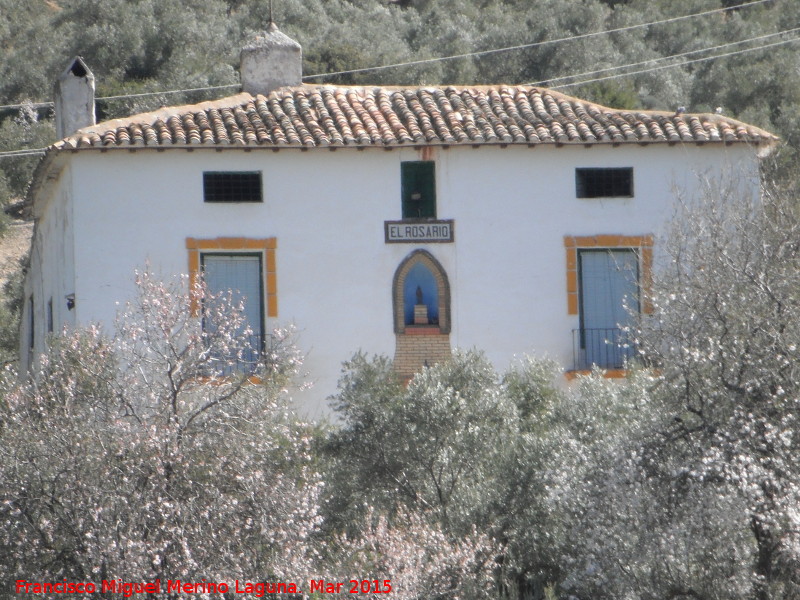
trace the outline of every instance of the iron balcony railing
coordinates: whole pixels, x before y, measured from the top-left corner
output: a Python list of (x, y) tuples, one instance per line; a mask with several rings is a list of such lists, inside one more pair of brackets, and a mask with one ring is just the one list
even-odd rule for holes
[(637, 349), (635, 343), (629, 339), (627, 332), (619, 328), (594, 328), (590, 329), (576, 329), (572, 330), (573, 338), (573, 370), (589, 370), (595, 366), (605, 369), (621, 369), (637, 355)]
[(211, 369), (215, 375), (221, 375), (226, 376), (235, 373), (252, 373), (257, 370), (263, 360), (265, 351), (267, 350), (266, 345), (271, 342), (271, 336), (254, 335), (249, 337), (248, 344), (246, 348), (241, 349), (241, 353), (237, 350), (233, 350), (230, 354), (226, 355), (214, 352), (213, 357), (213, 363), (216, 366)]

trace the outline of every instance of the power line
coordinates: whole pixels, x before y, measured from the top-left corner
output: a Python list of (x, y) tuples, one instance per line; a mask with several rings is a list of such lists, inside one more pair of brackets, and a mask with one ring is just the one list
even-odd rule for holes
[[(550, 89), (562, 89), (590, 83), (683, 66), (690, 64), (723, 58), (778, 46), (794, 42), (800, 41), (800, 37), (797, 37), (760, 46), (687, 61), (683, 61), (675, 64), (662, 65), (631, 72), (611, 75), (565, 84), (547, 87)], [(684, 53), (637, 63), (575, 75), (555, 78), (555, 80), (574, 78), (587, 74), (597, 73), (624, 68), (657, 61), (672, 59), (701, 52), (713, 50), (754, 40), (772, 37), (800, 30), (800, 28), (788, 30), (751, 39)], [(0, 158), (6, 158), (45, 155), (46, 148), (29, 149), (0, 152)], [(534, 82), (519, 85), (526, 85), (537, 86), (546, 82)]]
[(54, 103), (50, 101), (50, 102), (25, 103), (4, 105), (0, 105), (0, 110), (4, 110), (13, 109), (17, 110), (24, 107), (39, 108), (50, 107), (54, 106)]
[[(704, 11), (667, 19), (573, 36), (502, 48), (442, 57), (425, 59), (401, 63), (342, 71), (304, 76), (303, 79), (310, 79), (357, 73), (430, 63), (476, 56), (481, 56), (583, 39), (620, 32), (669, 23), (752, 6), (774, 1), (775, 0), (754, 0), (734, 6)], [(229, 84), (229, 85), (182, 89), (110, 96), (97, 98), (98, 101), (157, 96), (161, 95), (238, 88), (241, 84)], [(0, 110), (18, 109), (28, 106), (35, 108), (54, 107), (54, 102), (38, 102), (36, 103), (27, 103), (0, 105)]]
[(623, 77), (640, 74), (677, 67), (681, 67), (687, 65), (732, 56), (765, 49), (790, 43), (800, 41), (800, 38), (792, 38), (792, 39), (775, 42), (754, 48), (750, 48), (692, 60), (679, 62), (675, 64), (656, 66), (651, 68), (619, 74), (611, 75), (565, 84), (553, 86), (547, 86), (551, 89), (561, 89)]
[[(664, 57), (658, 57), (645, 61), (591, 71), (524, 84), (534, 86), (548, 84), (549, 89), (562, 89), (612, 79), (646, 73), (731, 56), (782, 45), (800, 40), (800, 38), (794, 38), (752, 48), (666, 65), (655, 66), (644, 69), (600, 77), (558, 85), (550, 85), (549, 82), (558, 81), (624, 69), (641, 65), (684, 57), (703, 52), (707, 52), (741, 44), (770, 38), (800, 31), (800, 27), (783, 31)], [(426, 63), (470, 56), (476, 56), (574, 40), (667, 23), (764, 3), (774, 0), (754, 0), (738, 5), (721, 9), (715, 9), (648, 23), (570, 37), (524, 45), (413, 62), (309, 76), (309, 78), (360, 72)], [(112, 100), (234, 88), (240, 84), (225, 85), (101, 97), (96, 100)], [(30, 156), (40, 156), (45, 154), (46, 148), (24, 149), (8, 151), (0, 151), (0, 158), (14, 158)], [(0, 110), (27, 107), (37, 108), (41, 107), (54, 106), (54, 102), (41, 102), (10, 105), (0, 105)]]
[[(217, 90), (235, 88), (240, 88), (241, 84), (230, 84), (228, 85), (203, 87), (140, 93), (100, 97), (94, 99), (97, 101), (104, 101), (117, 100), (131, 98), (158, 96), (162, 95)], [(50, 101), (48, 102), (26, 103), (4, 105), (0, 105), (0, 110), (11, 109), (19, 109), (24, 107), (41, 108), (54, 106), (54, 102)]]
[[(545, 86), (550, 88), (563, 87), (573, 84), (563, 84), (560, 86), (549, 85), (553, 82), (571, 79), (634, 67), (670, 60), (738, 45), (771, 38), (800, 31), (800, 27), (778, 32), (755, 37), (742, 40), (685, 52), (673, 55), (661, 57), (657, 57), (639, 62), (593, 70), (571, 75), (555, 77), (544, 80), (522, 84), (522, 85), (541, 86)], [(761, 46), (747, 50), (756, 50), (762, 48)]]
[(186, 93), (190, 92), (209, 91), (233, 88), (240, 88), (242, 84), (227, 84), (229, 85), (203, 87), (199, 88), (194, 88), (175, 90), (156, 92), (151, 92), (131, 94), (112, 96), (97, 98), (97, 100), (114, 100), (141, 97), (157, 96), (167, 94)]
[(0, 158), (26, 157), (27, 156), (40, 156), (45, 154), (47, 148), (41, 148), (37, 149), (24, 149), (8, 151), (0, 151)]
[(550, 40), (501, 48), (442, 57), (432, 58), (380, 66), (346, 70), (335, 72), (304, 76), (303, 79), (311, 79), (358, 73), (431, 63), (462, 58), (475, 57), (510, 51), (537, 47), (569, 41), (572, 41), (663, 24), (743, 8), (750, 7), (774, 0), (755, 0), (730, 7), (709, 10), (647, 23), (640, 24)]

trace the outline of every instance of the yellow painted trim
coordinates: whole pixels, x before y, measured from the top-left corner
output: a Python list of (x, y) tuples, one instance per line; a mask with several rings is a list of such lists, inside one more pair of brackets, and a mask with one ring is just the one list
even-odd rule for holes
[(567, 290), (568, 294), (573, 295), (577, 294), (578, 290), (577, 277), (577, 272), (574, 268), (573, 270), (567, 270)]
[(221, 237), (209, 239), (199, 239), (190, 237), (186, 239), (186, 247), (190, 249), (207, 250), (219, 249), (224, 250), (271, 249), (275, 249), (277, 246), (276, 238), (266, 238), (262, 239), (239, 237)]
[[(261, 251), (264, 255), (264, 280), (263, 284), (266, 295), (267, 317), (278, 317), (276, 260), (277, 238), (269, 238), (221, 237), (209, 239), (201, 239), (189, 237), (185, 239), (188, 253), (189, 281), (192, 290), (197, 283), (200, 271), (200, 251), (218, 250), (227, 251)], [(200, 308), (196, 298), (192, 298), (190, 308), (192, 316), (199, 316)]]
[(194, 292), (196, 288), (199, 269), (199, 252), (195, 249), (189, 249), (188, 255), (189, 265), (190, 304), (190, 314), (193, 316), (197, 316), (199, 309), (198, 300)]
[(578, 315), (578, 297), (577, 293), (568, 293), (567, 302), (568, 300), (568, 315)]
[(643, 293), (642, 312), (647, 315), (653, 313), (653, 307), (650, 299), (652, 287), (652, 268), (653, 256), (652, 249), (654, 237), (650, 234), (633, 236), (610, 234), (600, 234), (593, 236), (564, 236), (564, 243), (566, 254), (567, 315), (579, 315), (577, 268), (577, 255), (578, 249), (589, 248), (632, 248), (639, 249), (639, 256), (641, 272), (640, 282)]
[(267, 312), (269, 317), (277, 317), (278, 312), (277, 299), (277, 295), (268, 293), (267, 298)]
[(566, 247), (566, 262), (568, 271), (575, 271), (577, 268), (577, 256), (575, 252), (570, 247)]
[[(617, 379), (626, 378), (628, 374), (628, 370), (624, 369), (610, 369), (602, 371), (602, 377), (609, 379)], [(569, 382), (580, 376), (589, 376), (593, 371), (586, 369), (588, 370), (569, 370), (564, 373), (565, 377)]]

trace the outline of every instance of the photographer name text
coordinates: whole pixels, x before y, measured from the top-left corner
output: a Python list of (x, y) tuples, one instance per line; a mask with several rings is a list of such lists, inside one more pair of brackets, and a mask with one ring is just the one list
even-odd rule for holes
[[(125, 582), (121, 580), (102, 580), (100, 584), (89, 582), (76, 582), (65, 580), (58, 582), (32, 582), (25, 580), (16, 580), (16, 594), (99, 594), (111, 593), (120, 594), (126, 598), (140, 594), (160, 594), (164, 591), (168, 594), (244, 594), (260, 598), (266, 595), (277, 594), (303, 594), (301, 586), (293, 582), (241, 582), (236, 579), (233, 583), (208, 581), (190, 582), (168, 579), (163, 582), (159, 579), (149, 582)], [(390, 580), (353, 579), (346, 581), (333, 582), (322, 579), (308, 581), (309, 593), (352, 594), (365, 594), (390, 593), (392, 588)]]

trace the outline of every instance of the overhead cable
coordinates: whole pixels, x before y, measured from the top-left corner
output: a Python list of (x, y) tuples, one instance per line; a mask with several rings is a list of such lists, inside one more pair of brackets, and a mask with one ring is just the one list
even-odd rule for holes
[(589, 38), (674, 22), (758, 5), (775, 0), (754, 0), (733, 6), (705, 11), (651, 22), (622, 27), (555, 39), (482, 51), (472, 52), (442, 57), (437, 57), (379, 66), (354, 69), (304, 76), (303, 79), (312, 79), (351, 74), (432, 63), (463, 58), (476, 57), (499, 53), (531, 48)]
[[(185, 93), (205, 91), (211, 91), (234, 88), (240, 88), (241, 84), (228, 84), (228, 85), (181, 89), (119, 95), (111, 96), (97, 97), (95, 101), (106, 101), (133, 98), (157, 96), (171, 94)], [(19, 109), (24, 107), (41, 108), (54, 106), (54, 102), (38, 102), (36, 103), (25, 103), (4, 105), (0, 105), (0, 110), (15, 109)]]
[[(629, 64), (610, 67), (580, 73), (571, 75), (561, 76), (523, 84), (521, 85), (544, 86), (553, 88), (552, 82), (578, 78), (613, 71), (655, 63), (712, 51), (752, 42), (769, 39), (779, 36), (799, 32), (800, 27), (795, 28), (724, 44), (689, 51), (672, 55), (654, 58)], [(751, 48), (746, 50), (756, 50), (773, 45), (773, 44)], [(672, 66), (678, 66), (688, 63), (683, 62)]]
[[(441, 57), (437, 57), (401, 63), (303, 76), (303, 79), (316, 79), (346, 74), (350, 74), (425, 64), (462, 58), (475, 57), (566, 42), (664, 24), (718, 13), (746, 8), (774, 1), (775, 0), (753, 0), (733, 6), (703, 11), (666, 19), (573, 36), (501, 48)], [(215, 90), (235, 88), (241, 87), (238, 83), (229, 85), (192, 88), (110, 96), (97, 98), (98, 101), (122, 99)], [(0, 105), (0, 110), (18, 109), (28, 106), (35, 108), (54, 107), (54, 102), (37, 102)]]
[(551, 89), (560, 89), (623, 77), (641, 74), (672, 68), (685, 66), (691, 64), (743, 54), (800, 41), (800, 37), (784, 40), (752, 48), (749, 48), (717, 55), (690, 60), (667, 65), (662, 65), (640, 70), (594, 78), (570, 83), (552, 86), (547, 86)]

